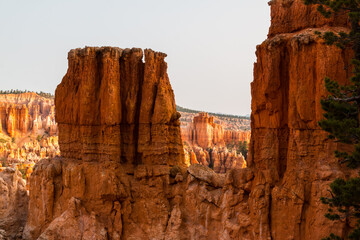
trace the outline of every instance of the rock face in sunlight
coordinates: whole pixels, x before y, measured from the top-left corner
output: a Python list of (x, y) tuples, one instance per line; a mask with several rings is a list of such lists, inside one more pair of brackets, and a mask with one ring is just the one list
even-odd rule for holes
[[(155, 238), (164, 236), (172, 206), (169, 188), (169, 176), (171, 166), (184, 167), (184, 155), (180, 132), (179, 115), (175, 108), (174, 95), (170, 85), (166, 71), (165, 54), (149, 50), (112, 48), (108, 47), (99, 48), (87, 47), (70, 51), (68, 56), (69, 64), (68, 71), (56, 91), (56, 117), (59, 127), (59, 142), (62, 158), (41, 161), (34, 168), (30, 181), (30, 212), (24, 235), (25, 239), (51, 239), (53, 235), (68, 238), (75, 236), (90, 236), (95, 232), (99, 235), (96, 239), (128, 239), (131, 235), (134, 239)], [(178, 172), (176, 181), (182, 182), (182, 173)], [(79, 226), (83, 224), (89, 227), (84, 229)], [(145, 62), (141, 61), (145, 53)]]
[(269, 38), (256, 48), (257, 61), (254, 66), (254, 80), (252, 84), (252, 133), (248, 166), (255, 171), (255, 178), (250, 195), (249, 205), (252, 210), (251, 218), (255, 239), (320, 239), (332, 232), (341, 236), (345, 235), (348, 228), (344, 222), (332, 222), (324, 217), (328, 207), (320, 202), (320, 196), (328, 196), (329, 184), (336, 178), (355, 173), (345, 172), (346, 168), (340, 166), (334, 156), (334, 150), (342, 146), (327, 139), (327, 133), (320, 129), (317, 122), (322, 118), (322, 111), (319, 100), (327, 95), (324, 85), (324, 76), (329, 77), (343, 83), (348, 79), (352, 70), (348, 63), (351, 58), (351, 52), (341, 50), (334, 46), (326, 46), (322, 40), (313, 33), (317, 31), (347, 31), (345, 18), (326, 19), (316, 12), (316, 7), (305, 7), (301, 0), (285, 1), (271, 1), (272, 19), (272, 24), (270, 28)]
[(121, 159), (121, 163), (142, 164), (177, 164), (181, 162), (183, 157), (182, 144), (180, 139), (179, 120), (180, 114), (176, 113), (174, 95), (167, 76), (167, 66), (164, 60), (166, 54), (145, 50), (145, 64), (142, 60), (144, 52), (140, 49), (92, 48), (71, 50), (68, 55), (69, 63), (69, 69), (62, 82), (56, 89), (56, 120), (59, 125), (59, 141), (62, 156), (87, 161), (108, 161)]
[(23, 234), (24, 239), (123, 239), (232, 239), (241, 236), (250, 237), (250, 233), (243, 232), (250, 226), (249, 207), (246, 202), (254, 175), (250, 169), (232, 169), (225, 174), (217, 174), (208, 167), (196, 164), (186, 169), (178, 117), (175, 107), (173, 93), (166, 74), (165, 54), (145, 50), (145, 63), (142, 63), (142, 51), (138, 49), (125, 49), (107, 48), (89, 48), (74, 50), (69, 53), (69, 70), (56, 92), (57, 119), (59, 123), (59, 142), (63, 157), (43, 160), (36, 164), (30, 179), (30, 197), (28, 218)]

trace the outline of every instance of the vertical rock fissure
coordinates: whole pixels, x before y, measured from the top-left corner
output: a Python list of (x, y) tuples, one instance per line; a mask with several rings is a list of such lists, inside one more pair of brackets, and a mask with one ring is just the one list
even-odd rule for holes
[(120, 145), (119, 143), (120, 151), (120, 162), (125, 164), (128, 160), (124, 154), (127, 150), (126, 147), (128, 143), (125, 142), (127, 130), (127, 117), (126, 119), (127, 113), (126, 102), (122, 100), (124, 97), (126, 93), (123, 89), (126, 82), (125, 75), (126, 77), (125, 53), (123, 53), (121, 57), (119, 59), (119, 63), (120, 81), (119, 79), (120, 85), (120, 92), (119, 90), (120, 95), (121, 103), (120, 101), (121, 108), (121, 112), (120, 131)]
[[(104, 73), (104, 67), (102, 62), (104, 57), (102, 52), (97, 52), (96, 57), (96, 65), (97, 69), (95, 79), (95, 89), (100, 89), (101, 87), (102, 82)], [(99, 97), (100, 91), (95, 91), (95, 98), (97, 101), (96, 105), (97, 104), (98, 113), (99, 114), (95, 115), (96, 119), (95, 121), (101, 125), (101, 118), (104, 116), (101, 116), (101, 98)], [(103, 148), (103, 146), (99, 144), (102, 140), (103, 135), (99, 134), (97, 137), (97, 145), (95, 146), (97, 150), (100, 154), (101, 155), (104, 153)]]
[(290, 133), (288, 120), (289, 110), (289, 83), (290, 79), (289, 74), (289, 55), (288, 50), (285, 45), (282, 57), (281, 55), (280, 66), (281, 75), (280, 78), (280, 85), (282, 97), (282, 109), (284, 110), (282, 114), (282, 126), (279, 132), (280, 133), (280, 137), (279, 147), (278, 151), (279, 151), (278, 167), (279, 179), (282, 179), (286, 170), (287, 166), (289, 141), (289, 131)]
[[(150, 114), (150, 119), (152, 119), (154, 114), (155, 110), (156, 101), (158, 92), (158, 84), (157, 82), (154, 86), (153, 91), (154, 100), (151, 107)], [(150, 143), (152, 143), (152, 136), (151, 132), (152, 128), (152, 123), (150, 120)], [(158, 78), (158, 75), (157, 76)]]
[(145, 63), (140, 58), (138, 69), (139, 69), (139, 73), (137, 75), (139, 87), (137, 95), (136, 105), (135, 118), (134, 134), (135, 154), (134, 164), (137, 165), (142, 163), (142, 154), (139, 150), (138, 148), (139, 144), (139, 134), (140, 128), (139, 130), (139, 125), (144, 123), (140, 123), (140, 114), (142, 102), (142, 95), (144, 78), (145, 76), (144, 71)]

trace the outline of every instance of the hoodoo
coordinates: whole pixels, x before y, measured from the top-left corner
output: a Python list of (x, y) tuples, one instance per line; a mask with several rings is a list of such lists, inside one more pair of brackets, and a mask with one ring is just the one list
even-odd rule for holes
[(176, 111), (174, 97), (167, 75), (167, 66), (164, 60), (167, 54), (145, 50), (145, 64), (142, 60), (144, 52), (140, 49), (98, 48), (88, 48), (82, 49), (77, 49), (70, 51), (68, 56), (69, 64), (69, 69), (62, 82), (56, 89), (56, 120), (59, 125), (59, 139), (62, 157), (77, 159), (85, 161), (119, 161), (124, 164), (169, 164), (174, 165), (182, 162), (183, 153), (178, 120), (180, 116)]
[[(166, 181), (163, 175), (169, 175), (169, 167), (176, 165), (182, 166), (184, 155), (179, 126), (179, 115), (176, 111), (173, 92), (170, 85), (166, 71), (165, 54), (145, 49), (145, 62), (142, 61), (143, 53), (141, 49), (129, 49), (88, 47), (69, 51), (69, 69), (56, 91), (56, 118), (59, 129), (59, 142), (62, 158), (39, 162), (34, 169), (30, 182), (30, 212), (24, 235), (27, 239), (47, 239), (57, 235), (64, 238), (86, 236), (97, 236), (97, 239), (118, 239), (122, 236), (140, 236), (149, 234), (149, 237), (161, 236), (164, 231), (163, 227), (167, 220), (170, 205), (163, 187)], [(141, 183), (140, 179), (147, 181), (147, 177), (153, 177), (150, 184)], [(143, 229), (142, 224), (152, 230), (152, 234)]]

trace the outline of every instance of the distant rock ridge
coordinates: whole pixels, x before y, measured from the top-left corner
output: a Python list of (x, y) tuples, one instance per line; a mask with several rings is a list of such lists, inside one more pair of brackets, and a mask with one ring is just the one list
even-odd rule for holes
[(332, 232), (342, 237), (347, 236), (347, 231), (354, 226), (349, 218), (345, 221), (331, 221), (324, 216), (329, 206), (321, 204), (320, 197), (329, 195), (329, 184), (336, 178), (348, 176), (356, 176), (357, 172), (348, 170), (345, 166), (340, 165), (334, 155), (334, 150), (345, 147), (327, 138), (328, 134), (318, 126), (318, 121), (323, 118), (323, 111), (320, 104), (320, 100), (328, 95), (323, 81), (326, 76), (343, 83), (347, 82), (352, 70), (349, 65), (352, 54), (351, 50), (342, 50), (334, 46), (327, 46), (324, 42), (315, 32), (335, 31), (333, 32), (350, 31), (347, 27), (347, 16), (339, 14), (334, 18), (326, 19), (316, 10), (317, 6), (305, 6), (302, 0), (276, 0), (270, 1), (271, 9), (271, 25), (268, 39), (258, 46), (256, 51), (257, 61), (254, 65), (254, 80), (251, 85), (252, 96), (251, 135), (250, 153), (248, 159), (248, 167), (254, 170), (255, 178), (251, 192), (249, 202), (255, 201), (260, 203), (257, 207), (258, 211), (251, 215), (254, 229), (255, 239), (320, 239), (327, 236)]
[[(236, 147), (240, 141), (250, 143), (250, 131), (234, 130), (224, 130), (223, 124), (214, 122), (214, 117), (205, 112), (201, 112), (194, 116), (192, 122), (181, 127), (182, 140), (184, 141), (185, 161), (188, 165), (193, 164), (201, 164), (212, 168), (216, 173), (225, 173), (233, 168), (241, 168), (246, 167), (245, 156), (236, 152)], [(234, 145), (234, 149), (227, 149), (228, 144)]]
[(55, 113), (54, 100), (42, 97), (32, 92), (27, 93), (13, 94), (0, 94), (0, 132), (4, 133), (12, 137), (24, 136), (27, 134), (37, 135), (38, 131), (42, 129), (48, 132), (50, 136), (57, 134), (57, 125), (55, 121)]
[(237, 143), (240, 141), (250, 141), (250, 131), (225, 130), (222, 124), (214, 123), (214, 117), (205, 112), (201, 112), (193, 118), (192, 122), (186, 126), (182, 127), (182, 137), (183, 141), (200, 146), (204, 149), (211, 147), (215, 145), (223, 146), (230, 143)]

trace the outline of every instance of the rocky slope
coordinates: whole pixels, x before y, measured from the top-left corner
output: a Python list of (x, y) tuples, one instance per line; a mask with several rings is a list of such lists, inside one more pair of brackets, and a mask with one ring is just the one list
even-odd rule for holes
[(29, 197), (25, 186), (25, 182), (22, 178), (21, 173), (11, 168), (6, 168), (0, 172), (0, 239), (21, 239), (23, 229), (25, 225), (26, 220), (28, 211), (28, 205)]

